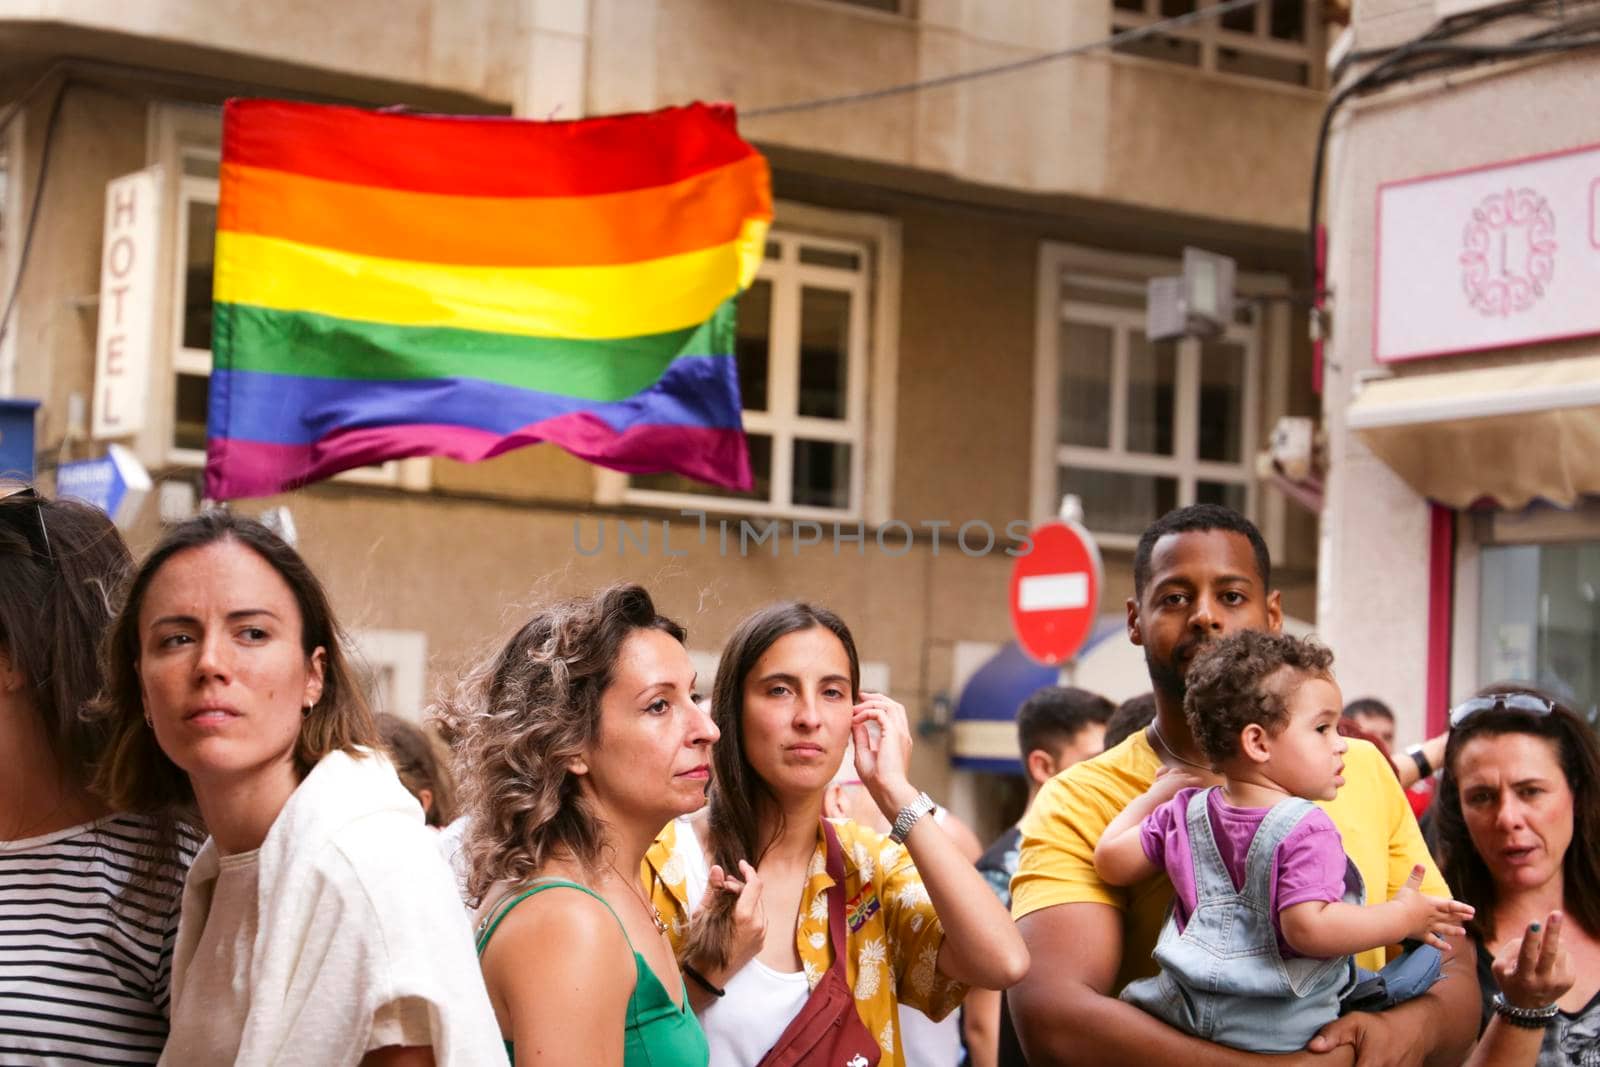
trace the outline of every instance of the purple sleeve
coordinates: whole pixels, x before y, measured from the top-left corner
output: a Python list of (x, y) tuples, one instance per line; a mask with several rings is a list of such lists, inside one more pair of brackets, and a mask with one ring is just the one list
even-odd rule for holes
[(1316, 809), (1307, 816), (1279, 846), (1275, 859), (1276, 879), (1274, 890), (1276, 912), (1297, 904), (1313, 901), (1332, 903), (1341, 900), (1344, 892), (1347, 861), (1339, 831), (1324, 811)]
[(1170, 800), (1159, 807), (1144, 819), (1141, 825), (1140, 840), (1145, 856), (1156, 866), (1165, 868), (1166, 843), (1174, 828), (1184, 822), (1189, 798), (1197, 791), (1192, 788), (1182, 789)]

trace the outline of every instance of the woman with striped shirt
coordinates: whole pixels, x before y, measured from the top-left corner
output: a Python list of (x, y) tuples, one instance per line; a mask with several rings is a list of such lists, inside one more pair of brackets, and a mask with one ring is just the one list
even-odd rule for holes
[[(25, 488), (0, 500), (0, 728), (0, 915), (0, 1064), (155, 1064), (167, 1035), (168, 981), (183, 873), (197, 842), (159, 829), (146, 817), (113, 813), (91, 793), (87, 776), (104, 749), (104, 729), (85, 715), (85, 707), (100, 687), (98, 644), (111, 619), (110, 596), (129, 568), (129, 553), (111, 522), (98, 510), (66, 501), (50, 501)], [(155, 849), (158, 838), (173, 842), (165, 856)]]

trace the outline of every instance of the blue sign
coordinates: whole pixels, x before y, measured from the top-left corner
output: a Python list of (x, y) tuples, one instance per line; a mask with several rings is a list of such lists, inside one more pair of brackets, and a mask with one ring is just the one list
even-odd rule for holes
[(57, 496), (78, 499), (107, 513), (120, 526), (129, 522), (152, 483), (147, 472), (131, 452), (119, 445), (112, 444), (106, 456), (95, 459), (64, 463), (58, 466), (56, 473)]
[(35, 476), (35, 456), (34, 415), (41, 402), (31, 399), (8, 397), (0, 399), (0, 478), (20, 478), (31, 483)]

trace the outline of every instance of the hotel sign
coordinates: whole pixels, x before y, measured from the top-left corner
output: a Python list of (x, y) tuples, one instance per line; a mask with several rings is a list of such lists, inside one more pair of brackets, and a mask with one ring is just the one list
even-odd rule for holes
[(146, 421), (154, 335), (160, 229), (160, 168), (153, 167), (115, 179), (107, 184), (102, 259), (92, 430), (94, 439), (126, 437), (142, 429)]
[(1600, 334), (1600, 144), (1528, 158), (1382, 184), (1378, 190), (1373, 351), (1378, 362), (1390, 362)]

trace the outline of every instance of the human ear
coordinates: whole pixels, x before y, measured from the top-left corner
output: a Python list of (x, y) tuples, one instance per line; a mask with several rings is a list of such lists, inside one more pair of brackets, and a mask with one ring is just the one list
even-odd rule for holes
[(1025, 766), (1029, 777), (1034, 783), (1043, 784), (1055, 775), (1056, 769), (1054, 761), (1048, 752), (1041, 749), (1035, 749), (1027, 753), (1025, 760)]
[(1281, 603), (1281, 595), (1279, 590), (1272, 590), (1267, 597), (1266, 606), (1269, 632), (1276, 634), (1282, 632), (1283, 613)]
[(313, 707), (318, 703), (323, 692), (326, 658), (325, 649), (319, 645), (308, 658), (307, 666), (308, 670), (301, 707)]
[(1257, 723), (1251, 723), (1244, 727), (1240, 735), (1240, 751), (1246, 758), (1256, 763), (1264, 763), (1270, 760), (1271, 754), (1268, 744), (1269, 736), (1264, 727)]
[(426, 818), (432, 814), (433, 804), (433, 791), (427, 788), (423, 788), (418, 790), (416, 797)]
[(1143, 641), (1139, 621), (1138, 603), (1136, 599), (1130, 597), (1126, 601), (1127, 629), (1130, 642), (1136, 646), (1143, 646)]

